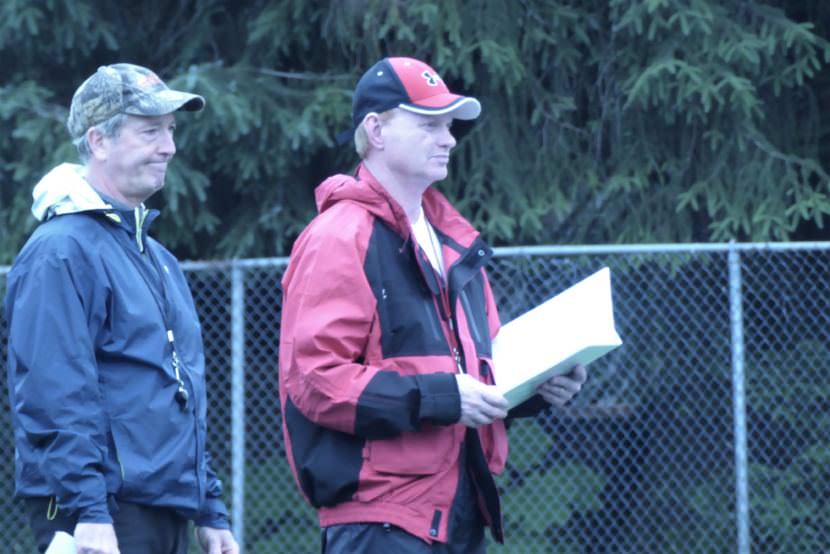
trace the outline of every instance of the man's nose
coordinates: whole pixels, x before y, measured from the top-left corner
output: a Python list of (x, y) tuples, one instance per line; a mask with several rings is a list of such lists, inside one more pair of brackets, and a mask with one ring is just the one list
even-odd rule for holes
[(455, 146), (457, 142), (451, 131), (450, 127), (445, 127), (440, 139), (441, 141), (441, 145), (446, 146), (451, 149)]
[(159, 148), (159, 152), (168, 156), (168, 157), (172, 157), (176, 153), (176, 149), (174, 137), (172, 130), (165, 130), (162, 134), (160, 141)]

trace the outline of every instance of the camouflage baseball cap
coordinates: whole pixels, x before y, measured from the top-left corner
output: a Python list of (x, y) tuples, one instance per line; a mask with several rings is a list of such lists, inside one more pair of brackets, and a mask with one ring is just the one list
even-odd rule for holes
[(67, 122), (67, 127), (73, 139), (81, 137), (88, 129), (119, 113), (143, 116), (156, 116), (168, 114), (178, 110), (199, 111), (205, 106), (204, 97), (194, 94), (170, 89), (155, 73), (144, 67), (126, 63), (119, 63), (99, 67), (95, 74), (84, 81), (76, 91), (73, 97)]

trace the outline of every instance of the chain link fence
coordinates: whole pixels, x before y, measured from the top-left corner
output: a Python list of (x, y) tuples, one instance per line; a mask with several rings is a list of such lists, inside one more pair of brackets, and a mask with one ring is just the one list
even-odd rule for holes
[[(625, 345), (589, 366), (589, 382), (570, 407), (512, 423), (510, 430), (511, 454), (506, 472), (498, 480), (504, 495), (507, 546), (491, 545), (489, 552), (500, 553), (814, 553), (830, 551), (830, 512), (826, 503), (830, 486), (830, 243), (805, 244), (677, 245), (642, 247), (500, 248), (488, 271), (506, 322), (603, 266), (612, 268), (616, 323)], [(315, 516), (298, 495), (285, 460), (277, 388), (280, 280), (286, 259), (185, 264), (201, 317), (207, 351), (210, 406), (209, 439), (215, 466), (224, 480), (237, 536), (248, 554), (319, 553), (319, 534)], [(13, 452), (8, 415), (0, 420), (0, 504), (0, 540), (10, 552), (34, 552), (27, 526), (13, 494)], [(6, 322), (0, 318), (0, 353), (6, 362)]]

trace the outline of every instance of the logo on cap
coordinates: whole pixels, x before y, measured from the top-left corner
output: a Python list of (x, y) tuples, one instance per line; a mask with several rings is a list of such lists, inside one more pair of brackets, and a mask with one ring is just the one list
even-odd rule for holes
[(425, 70), (421, 75), (426, 81), (429, 86), (438, 86), (440, 79), (438, 75), (429, 71)]
[(138, 77), (136, 81), (136, 86), (140, 89), (145, 90), (155, 86), (163, 83), (159, 77), (154, 73), (150, 72), (145, 75)]

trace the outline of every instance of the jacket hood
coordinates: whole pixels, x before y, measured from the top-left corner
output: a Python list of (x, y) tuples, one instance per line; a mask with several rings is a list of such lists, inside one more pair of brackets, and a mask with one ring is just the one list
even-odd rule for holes
[[(362, 163), (357, 167), (356, 176), (339, 174), (327, 178), (315, 189), (315, 196), (318, 212), (323, 212), (339, 202), (347, 201), (358, 204), (375, 216), (383, 220), (405, 238), (409, 238), (411, 231), (411, 224), (404, 210), (400, 205), (377, 180)], [(441, 231), (467, 248), (480, 234), (471, 225), (435, 187), (428, 187), (423, 196), (422, 203), (424, 211), (429, 221)]]
[(357, 177), (343, 174), (339, 174), (329, 177), (320, 184), (315, 191), (315, 197), (318, 210), (320, 214), (338, 203), (345, 201), (358, 204), (376, 217), (381, 219), (395, 229), (406, 238), (409, 234), (409, 227), (408, 218), (400, 205), (362, 164), (358, 168)]
[(92, 210), (111, 209), (110, 205), (105, 202), (86, 180), (86, 168), (82, 165), (63, 163), (52, 169), (38, 182), (33, 191), (33, 202), (31, 210), (35, 218), (40, 221), (52, 216)]

